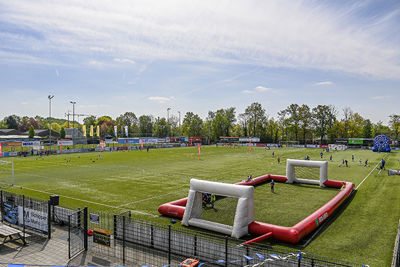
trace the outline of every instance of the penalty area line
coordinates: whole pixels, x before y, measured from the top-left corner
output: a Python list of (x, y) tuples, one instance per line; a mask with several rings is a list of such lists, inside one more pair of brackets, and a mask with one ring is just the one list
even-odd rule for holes
[[(371, 174), (377, 167), (380, 163), (380, 160), (376, 165), (370, 172), (361, 182), (356, 188), (355, 190), (359, 190), (358, 189), (363, 183)], [(383, 158), (385, 159), (387, 155), (387, 153)]]
[[(72, 197), (59, 194), (58, 194), (59, 196), (78, 201), (85, 202), (93, 204), (107, 207), (112, 208), (114, 208), (122, 210), (127, 210), (129, 209), (118, 207), (120, 206), (114, 206), (106, 204), (96, 202), (82, 199)], [(54, 194), (54, 193), (46, 191), (29, 188), (28, 187), (18, 186), (20, 187), (24, 189), (25, 189), (42, 193), (49, 194)], [(150, 216), (155, 217), (159, 217), (155, 215), (144, 211), (136, 210), (131, 210), (131, 212), (141, 214)]]

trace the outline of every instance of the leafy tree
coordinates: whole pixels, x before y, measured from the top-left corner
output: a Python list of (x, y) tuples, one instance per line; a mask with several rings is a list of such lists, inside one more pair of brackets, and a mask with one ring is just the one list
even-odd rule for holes
[(333, 125), (336, 120), (336, 111), (334, 107), (330, 105), (319, 105), (316, 107), (314, 107), (312, 111), (316, 133), (320, 138), (320, 142), (323, 143), (324, 137), (328, 134), (329, 130), (333, 127)]
[(299, 120), (300, 116), (299, 114), (300, 110), (300, 106), (297, 104), (291, 104), (285, 109), (279, 112), (278, 115), (282, 116), (286, 118), (287, 118), (287, 126), (294, 134), (294, 138), (297, 142), (298, 140), (299, 128)]
[(97, 125), (101, 126), (104, 122), (111, 122), (113, 121), (111, 117), (109, 116), (101, 116), (103, 117), (99, 117), (95, 123), (96, 127)]
[(148, 115), (143, 115), (139, 117), (139, 130), (140, 136), (152, 136), (153, 127), (152, 122), (152, 117)]
[(255, 102), (246, 108), (245, 113), (248, 119), (248, 135), (251, 136), (261, 136), (264, 129), (265, 123), (267, 119), (266, 115), (265, 110), (260, 103)]
[(35, 129), (33, 125), (32, 124), (29, 128), (29, 138), (33, 138), (35, 134)]
[(160, 137), (160, 138), (167, 137), (169, 132), (169, 127), (170, 127), (165, 118), (158, 118), (154, 124), (153, 131), (153, 136)]
[(396, 114), (393, 114), (389, 116), (390, 120), (389, 122), (391, 126), (392, 130), (394, 134), (395, 140), (398, 140), (400, 127), (400, 115)]
[(348, 123), (348, 137), (355, 138), (360, 137), (362, 134), (364, 122), (364, 118), (362, 116), (357, 113), (352, 113), (352, 114)]
[(350, 121), (353, 115), (353, 111), (348, 107), (345, 107), (343, 110), (343, 114), (344, 116), (342, 122), (343, 122), (344, 130), (343, 134), (343, 138), (348, 138), (349, 136)]
[(200, 136), (202, 131), (203, 122), (201, 118), (198, 115), (191, 112), (187, 112), (185, 115), (182, 125), (182, 131), (183, 135), (188, 136)]
[(12, 116), (9, 116), (4, 119), (6, 123), (8, 129), (15, 129), (17, 130), (18, 128), (18, 124), (20, 119), (19, 117), (15, 115), (10, 115)]
[(96, 125), (96, 116), (92, 116), (94, 115), (90, 116), (89, 116), (83, 119), (83, 124), (87, 126), (87, 128), (89, 128), (91, 124), (92, 125)]
[(303, 104), (299, 109), (299, 126), (301, 130), (303, 139), (303, 142), (306, 143), (306, 136), (309, 131), (310, 133), (310, 128), (312, 124), (312, 114), (309, 106), (305, 104)]
[(247, 127), (248, 129), (249, 114), (245, 113), (243, 113), (239, 115), (239, 123), (242, 129), (243, 135), (243, 136), (247, 137), (248, 135), (248, 131)]
[(367, 138), (372, 138), (372, 130), (373, 126), (370, 120), (368, 119), (364, 121), (363, 130), (363, 132), (362, 137)]
[(378, 121), (377, 123), (373, 125), (373, 135), (374, 137), (381, 134), (388, 135), (389, 135), (391, 131), (389, 127), (384, 125), (382, 121)]
[(65, 138), (66, 133), (64, 127), (61, 127), (60, 132), (60, 138), (63, 139)]

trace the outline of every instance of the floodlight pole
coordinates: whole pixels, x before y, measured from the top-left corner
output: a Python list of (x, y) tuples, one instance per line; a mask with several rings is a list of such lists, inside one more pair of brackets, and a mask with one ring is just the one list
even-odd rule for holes
[(54, 95), (48, 95), (49, 103), (49, 122), (50, 126), (49, 133), (49, 137), (50, 151), (51, 149), (51, 133), (52, 132), (51, 128), (52, 130), (51, 125), (51, 101), (54, 97)]
[(70, 101), (71, 104), (73, 104), (73, 123), (72, 121), (73, 125), (72, 137), (74, 137), (74, 130), (75, 132), (74, 127), (74, 121), (75, 111), (75, 107), (76, 101)]
[(170, 133), (169, 132), (169, 110), (172, 108), (167, 108), (167, 124), (168, 136), (168, 138)]
[(179, 117), (179, 135), (181, 138), (181, 113), (182, 112), (178, 111)]

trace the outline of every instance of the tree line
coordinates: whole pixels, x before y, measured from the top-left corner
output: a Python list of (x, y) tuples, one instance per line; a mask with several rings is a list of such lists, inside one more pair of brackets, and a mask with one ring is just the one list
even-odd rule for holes
[[(339, 112), (334, 105), (319, 105), (315, 107), (311, 107), (305, 104), (291, 104), (277, 113), (277, 118), (270, 117), (263, 106), (256, 102), (246, 108), (244, 113), (236, 114), (236, 108), (232, 107), (209, 112), (206, 118), (202, 119), (199, 115), (188, 111), (181, 122), (177, 116), (173, 115), (168, 118), (145, 115), (137, 116), (132, 112), (125, 112), (114, 120), (109, 116), (89, 116), (83, 119), (83, 124), (85, 124), (88, 132), (90, 125), (99, 126), (101, 137), (114, 136), (114, 126), (117, 126), (118, 136), (125, 136), (124, 126), (128, 126), (129, 137), (140, 137), (196, 136), (202, 136), (212, 142), (217, 141), (220, 136), (237, 137), (246, 136), (259, 137), (264, 142), (294, 141), (301, 144), (316, 141), (320, 143), (331, 142), (339, 138), (372, 138), (379, 134), (384, 134), (398, 141), (400, 128), (400, 115), (396, 114), (389, 115), (389, 125), (385, 125), (380, 121), (373, 124), (370, 119), (364, 118), (358, 113), (347, 107), (342, 110), (342, 118), (338, 119)], [(16, 129), (22, 131), (26, 131), (30, 128), (37, 129), (50, 129), (49, 119), (38, 116), (32, 117), (11, 115), (4, 118), (0, 123), (0, 128)], [(64, 119), (51, 118), (51, 127), (53, 131), (59, 132), (66, 128), (80, 127), (83, 125), (76, 122), (72, 123)]]

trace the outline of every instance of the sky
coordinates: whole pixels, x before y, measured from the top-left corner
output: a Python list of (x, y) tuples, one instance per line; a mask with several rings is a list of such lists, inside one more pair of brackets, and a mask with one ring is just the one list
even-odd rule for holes
[(49, 111), (48, 95), (52, 95), (52, 117), (65, 118), (65, 114), (73, 109), (71, 101), (76, 101), (75, 113), (95, 116), (110, 115), (113, 119), (129, 110), (139, 116), (144, 114), (167, 117), (167, 108), (171, 117), (191, 111), (205, 118), (210, 110), (235, 107), (238, 116), (253, 102), (260, 102), (270, 117), (278, 118), (276, 113), (293, 103), (306, 104), (312, 108), (318, 105), (335, 105), (340, 119), (343, 108), (348, 107), (365, 118), (386, 123), (390, 114), (400, 114), (400, 0), (329, 1), (265, 0), (221, 1), (202, 0), (196, 1), (145, 0), (109, 1), (102, 0), (82, 1), (0, 0), (0, 119), (11, 114), (48, 117)]

